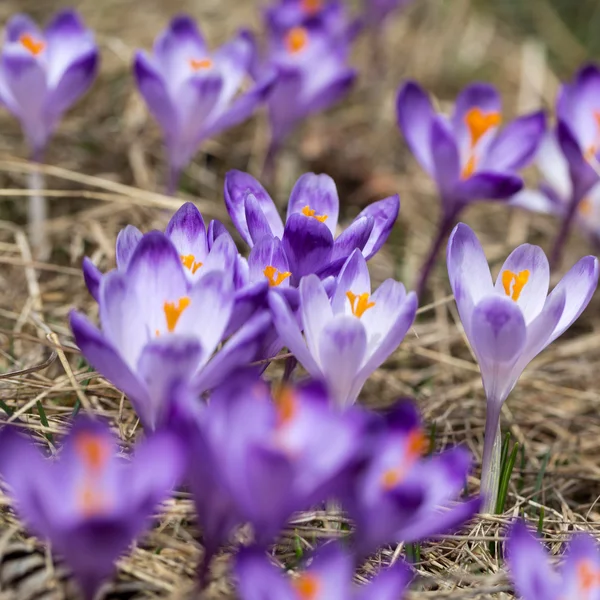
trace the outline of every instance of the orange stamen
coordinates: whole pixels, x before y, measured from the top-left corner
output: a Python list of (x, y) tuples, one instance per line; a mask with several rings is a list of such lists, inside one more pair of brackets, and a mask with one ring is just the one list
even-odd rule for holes
[(301, 8), (303, 12), (309, 15), (313, 15), (317, 13), (321, 10), (322, 6), (321, 0), (301, 0)]
[(284, 384), (283, 384), (274, 389), (273, 396), (277, 411), (277, 423), (278, 427), (286, 425), (293, 419), (297, 412), (297, 403), (295, 394), (292, 388)]
[(521, 293), (529, 278), (530, 274), (529, 270), (523, 270), (517, 274), (511, 271), (507, 270), (502, 273), (502, 284), (505, 292), (514, 302), (518, 301)]
[(100, 436), (86, 432), (78, 433), (75, 443), (75, 449), (82, 459), (86, 468), (94, 472), (100, 471), (107, 462), (109, 454), (109, 447), (105, 439)]
[(461, 173), (461, 178), (466, 179), (473, 175), (475, 171), (477, 162), (475, 155), (471, 154)]
[(315, 214), (315, 210), (310, 208), (308, 204), (301, 210), (302, 214), (308, 217), (314, 218), (320, 222), (322, 222), (322, 223), (326, 221), (328, 217), (328, 215), (317, 215)]
[(87, 481), (82, 487), (79, 493), (79, 506), (82, 513), (87, 517), (91, 517), (99, 515), (105, 512), (107, 508), (107, 503), (104, 497), (98, 490), (94, 488), (93, 482)]
[(164, 302), (164, 311), (167, 323), (167, 329), (169, 332), (173, 332), (180, 317), (184, 310), (190, 305), (191, 301), (188, 296), (183, 296), (178, 301), (177, 305), (173, 302)]
[(352, 312), (355, 316), (359, 318), (363, 315), (365, 311), (375, 306), (375, 302), (369, 302), (370, 295), (367, 293), (357, 295), (350, 291), (347, 291), (346, 295), (350, 303)]
[(427, 451), (428, 447), (428, 443), (426, 437), (421, 429), (415, 429), (409, 433), (408, 440), (407, 451), (409, 455), (412, 459), (416, 458), (422, 455)]
[(181, 260), (184, 267), (191, 271), (194, 275), (198, 269), (203, 266), (202, 262), (195, 262), (195, 256), (191, 254), (186, 255), (180, 255)]
[(490, 129), (499, 125), (500, 125), (502, 119), (500, 113), (495, 111), (484, 113), (479, 107), (474, 107), (469, 110), (465, 116), (464, 120), (470, 132), (471, 138), (471, 147), (473, 148), (484, 134)]
[(320, 586), (320, 580), (315, 576), (307, 573), (303, 573), (295, 580), (292, 583), (297, 593), (299, 600), (315, 600), (318, 594)]
[(307, 30), (302, 27), (292, 27), (287, 34), (285, 38), (285, 45), (289, 54), (296, 54), (304, 50), (308, 43), (309, 36)]
[(19, 39), (22, 46), (29, 51), (32, 55), (36, 56), (40, 54), (45, 48), (46, 45), (44, 41), (34, 39), (30, 34), (22, 34)]
[(291, 276), (291, 272), (286, 271), (280, 272), (273, 266), (270, 265), (265, 268), (263, 272), (266, 278), (268, 279), (270, 287), (276, 287), (280, 285), (284, 281)]
[(585, 198), (581, 200), (578, 206), (578, 211), (582, 216), (587, 217), (591, 216), (593, 211), (593, 206), (591, 201), (589, 197), (585, 197)]
[(190, 66), (193, 71), (197, 71), (211, 69), (213, 65), (213, 61), (208, 58), (203, 59), (190, 59), (189, 62)]
[(594, 569), (593, 565), (589, 561), (585, 560), (577, 566), (577, 576), (580, 590), (585, 593), (589, 593), (593, 589), (600, 586), (600, 571)]
[(406, 450), (402, 464), (396, 467), (388, 469), (384, 472), (381, 478), (381, 485), (385, 490), (389, 490), (397, 486), (404, 477), (407, 472), (417, 459), (425, 453), (428, 447), (427, 441), (423, 432), (421, 429), (414, 429), (408, 435)]

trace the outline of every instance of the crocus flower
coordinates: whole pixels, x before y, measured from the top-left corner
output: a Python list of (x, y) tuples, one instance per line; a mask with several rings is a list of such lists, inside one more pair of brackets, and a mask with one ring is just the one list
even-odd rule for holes
[(181, 447), (175, 437), (166, 433), (156, 434), (140, 444), (131, 462), (118, 455), (117, 441), (105, 424), (79, 417), (66, 437), (57, 460), (45, 459), (33, 443), (10, 428), (5, 428), (0, 434), (0, 473), (7, 484), (17, 512), (34, 534), (50, 541), (54, 550), (62, 555), (82, 588), (86, 599), (92, 600), (101, 584), (113, 573), (115, 560), (127, 550), (130, 544), (148, 528), (159, 503), (167, 498), (171, 490), (182, 479), (184, 458)]
[(273, 75), (267, 71), (251, 89), (239, 95), (239, 91), (249, 70), (253, 50), (247, 34), (243, 32), (226, 45), (211, 53), (193, 20), (186, 16), (178, 16), (173, 19), (166, 30), (156, 40), (152, 57), (141, 51), (136, 53), (134, 71), (139, 91), (162, 129), (166, 145), (170, 172), (169, 191), (174, 192), (181, 171), (190, 161), (201, 143), (208, 138), (247, 119), (266, 97), (273, 82)]
[(500, 131), (501, 116), (501, 99), (493, 86), (479, 83), (470, 85), (458, 96), (451, 120), (435, 113), (428, 95), (414, 82), (407, 82), (400, 88), (397, 99), (398, 124), (410, 149), (426, 172), (435, 180), (441, 198), (442, 216), (440, 226), (429, 256), (424, 265), (417, 291), (419, 297), (424, 290), (429, 273), (434, 265), (437, 254), (464, 207), (477, 200), (507, 200), (522, 188), (523, 183), (516, 173), (532, 159), (545, 131), (545, 118), (543, 112), (537, 112), (517, 119)]
[(284, 224), (273, 201), (263, 187), (251, 175), (238, 171), (231, 171), (226, 175), (225, 188), (225, 203), (233, 223), (243, 239), (251, 248), (267, 235), (279, 238), (286, 256), (291, 285), (296, 287), (303, 276), (312, 273), (322, 276), (337, 275), (348, 256), (357, 248), (361, 250), (367, 260), (377, 252), (388, 237), (399, 212), (399, 196), (393, 196), (371, 204), (360, 213), (348, 228), (336, 238), (339, 210), (339, 199), (334, 181), (328, 175), (303, 174), (294, 186), (288, 203), (286, 220)]
[(529, 362), (547, 346), (564, 332), (581, 314), (591, 299), (598, 283), (598, 260), (592, 256), (584, 257), (573, 266), (549, 295), (549, 265), (542, 248), (528, 244), (521, 245), (512, 252), (503, 265), (494, 285), (484, 252), (474, 232), (462, 223), (455, 227), (450, 237), (447, 254), (448, 274), (464, 330), (479, 364), (487, 401), (487, 412), (482, 473), (482, 489), (486, 502), (485, 509), (490, 512), (495, 506), (499, 473), (499, 420), (501, 407)]
[(197, 392), (211, 388), (237, 366), (246, 364), (252, 360), (260, 344), (260, 337), (271, 322), (268, 314), (258, 313), (234, 334), (211, 360), (213, 354), (226, 335), (235, 301), (230, 273), (237, 255), (231, 254), (228, 270), (210, 270), (197, 279), (190, 278), (189, 269), (171, 240), (157, 230), (144, 235), (136, 245), (124, 270), (114, 270), (101, 278), (98, 294), (101, 331), (82, 315), (76, 312), (71, 313), (70, 320), (75, 339), (85, 358), (107, 379), (128, 396), (142, 422), (147, 428), (154, 429), (160, 421), (173, 382), (180, 379), (188, 381)]
[(33, 156), (39, 160), (49, 138), (63, 114), (90, 86), (96, 74), (98, 62), (98, 51), (92, 32), (85, 27), (78, 14), (70, 9), (58, 13), (43, 32), (27, 15), (19, 14), (10, 18), (6, 26), (5, 40), (0, 61), (0, 103), (19, 119)]
[(513, 524), (509, 531), (506, 546), (506, 554), (510, 577), (514, 584), (515, 590), (521, 600), (600, 600), (600, 553), (595, 539), (590, 535), (582, 533), (574, 534), (568, 546), (564, 560), (560, 568), (555, 570), (551, 565), (548, 554), (540, 542), (521, 520)]
[(352, 581), (354, 570), (353, 559), (336, 544), (330, 543), (318, 549), (309, 566), (294, 577), (287, 576), (270, 563), (268, 557), (259, 549), (250, 548), (241, 550), (237, 557), (235, 570), (238, 591), (242, 600), (401, 600), (412, 577), (410, 568), (401, 561), (381, 570), (369, 583), (359, 586), (354, 585)]
[(369, 436), (365, 436), (362, 443), (366, 457), (364, 464), (353, 479), (348, 479), (349, 487), (342, 504), (355, 524), (355, 549), (360, 556), (365, 556), (386, 544), (417, 541), (435, 535), (443, 534), (456, 529), (476, 513), (481, 504), (479, 498), (472, 498), (464, 502), (453, 503), (464, 488), (471, 463), (469, 452), (459, 447), (445, 451), (438, 455), (423, 457), (428, 445), (417, 412), (412, 402), (400, 401), (389, 414), (374, 419)]
[(334, 402), (341, 407), (354, 403), (367, 379), (398, 347), (414, 320), (417, 308), (417, 299), (414, 292), (407, 293), (403, 285), (389, 278), (372, 295), (369, 274), (365, 259), (359, 250), (355, 250), (342, 268), (333, 297), (329, 299), (323, 282), (315, 275), (308, 275), (301, 280), (299, 289), (300, 301), (300, 326), (289, 307), (281, 296), (270, 296), (269, 300), (275, 326), (281, 339), (311, 376), (325, 382)]

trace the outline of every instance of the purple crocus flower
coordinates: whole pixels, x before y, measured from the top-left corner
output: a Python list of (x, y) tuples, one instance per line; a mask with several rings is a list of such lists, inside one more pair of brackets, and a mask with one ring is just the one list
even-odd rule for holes
[(368, 260), (379, 250), (389, 235), (399, 211), (399, 197), (395, 195), (371, 204), (360, 213), (348, 228), (336, 238), (339, 210), (339, 199), (334, 181), (328, 175), (303, 174), (295, 184), (288, 203), (286, 220), (284, 224), (273, 201), (263, 187), (249, 174), (238, 171), (229, 171), (225, 181), (225, 203), (233, 223), (243, 239), (251, 248), (266, 235), (280, 238), (287, 262), (287, 270), (291, 273), (290, 282), (295, 288), (304, 275), (315, 273), (321, 276), (337, 275), (341, 267), (352, 252), (358, 248)]
[(424, 265), (417, 290), (419, 297), (423, 293), (427, 279), (442, 245), (464, 207), (477, 200), (507, 200), (522, 188), (522, 180), (515, 173), (528, 164), (533, 157), (545, 131), (545, 117), (543, 112), (537, 112), (517, 119), (500, 131), (501, 117), (501, 98), (493, 86), (480, 83), (473, 84), (464, 89), (457, 98), (453, 115), (449, 120), (435, 112), (428, 95), (413, 81), (406, 83), (400, 88), (397, 99), (398, 124), (410, 149), (421, 165), (436, 182), (441, 199), (442, 215), (440, 226), (429, 256)]
[(70, 320), (75, 339), (85, 358), (105, 377), (128, 396), (145, 427), (153, 429), (160, 423), (173, 381), (186, 380), (198, 392), (211, 388), (237, 367), (252, 361), (260, 345), (260, 338), (271, 322), (267, 313), (258, 313), (235, 333), (212, 358), (213, 353), (226, 336), (234, 308), (235, 300), (231, 274), (237, 254), (231, 254), (226, 270), (211, 270), (195, 280), (171, 240), (165, 234), (155, 231), (143, 236), (136, 245), (125, 268), (114, 270), (101, 278), (98, 293), (101, 332), (84, 316), (76, 312), (71, 313)]
[(242, 600), (401, 600), (412, 577), (411, 569), (401, 561), (381, 570), (369, 583), (356, 587), (352, 581), (354, 571), (353, 558), (345, 552), (336, 544), (331, 543), (323, 546), (317, 550), (309, 566), (293, 578), (285, 575), (273, 565), (262, 550), (251, 548), (241, 550), (237, 557), (235, 570), (238, 591)]
[(600, 554), (596, 541), (590, 534), (578, 533), (573, 536), (568, 546), (562, 566), (557, 571), (551, 566), (548, 553), (522, 520), (515, 522), (509, 530), (506, 545), (506, 555), (510, 576), (514, 584), (515, 590), (521, 600), (600, 600)]
[(78, 14), (70, 9), (58, 13), (43, 32), (27, 15), (19, 14), (10, 18), (6, 26), (5, 40), (0, 61), (0, 103), (18, 118), (34, 158), (39, 160), (49, 138), (65, 111), (69, 109), (78, 98), (88, 90), (96, 74), (98, 63), (98, 51), (92, 32), (85, 27)]
[(163, 131), (167, 150), (170, 174), (169, 191), (174, 192), (182, 169), (189, 163), (199, 146), (204, 140), (246, 120), (266, 97), (273, 83), (273, 74), (266, 71), (253, 87), (239, 96), (238, 93), (250, 67), (253, 49), (247, 33), (243, 32), (226, 45), (211, 53), (194, 21), (186, 16), (178, 16), (173, 19), (166, 30), (156, 40), (152, 57), (141, 51), (136, 54), (134, 68), (138, 89)]
[(139, 445), (131, 462), (118, 455), (117, 441), (105, 424), (79, 417), (66, 437), (57, 460), (45, 459), (31, 441), (7, 427), (0, 434), (0, 472), (16, 505), (16, 511), (35, 535), (49, 540), (55, 550), (64, 557), (88, 600), (92, 600), (101, 584), (113, 573), (115, 560), (127, 550), (131, 543), (147, 529), (160, 502), (166, 499), (183, 474), (184, 457), (179, 443), (172, 435), (165, 433), (156, 434)]
[(528, 363), (561, 334), (579, 317), (591, 299), (598, 282), (598, 259), (592, 256), (584, 257), (573, 266), (548, 296), (548, 290), (550, 275), (548, 261), (541, 247), (525, 244), (515, 249), (506, 260), (494, 284), (484, 252), (474, 232), (466, 225), (461, 223), (455, 227), (450, 237), (447, 254), (448, 274), (464, 330), (479, 364), (487, 400), (487, 412), (482, 473), (482, 491), (486, 501), (485, 508), (490, 513), (495, 506), (499, 473), (500, 430), (499, 423), (501, 407)]
[(389, 278), (372, 295), (369, 274), (365, 259), (359, 250), (355, 250), (342, 268), (333, 297), (329, 299), (323, 282), (315, 275), (308, 275), (301, 280), (299, 289), (300, 301), (300, 326), (289, 307), (281, 296), (271, 296), (269, 300), (275, 326), (281, 339), (312, 377), (325, 381), (334, 403), (341, 407), (354, 403), (367, 379), (398, 347), (414, 320), (417, 308), (417, 299), (414, 292), (407, 293), (403, 285)]
[(354, 479), (348, 479), (350, 485), (342, 502), (355, 524), (355, 543), (357, 554), (365, 556), (386, 544), (417, 541), (435, 535), (439, 535), (456, 529), (476, 513), (481, 504), (479, 498), (472, 498), (464, 502), (453, 503), (464, 488), (471, 463), (469, 452), (459, 447), (445, 451), (438, 455), (423, 457), (428, 445), (417, 412), (412, 402), (402, 401), (388, 414), (374, 419), (370, 435), (365, 437), (361, 445), (365, 449), (366, 461)]

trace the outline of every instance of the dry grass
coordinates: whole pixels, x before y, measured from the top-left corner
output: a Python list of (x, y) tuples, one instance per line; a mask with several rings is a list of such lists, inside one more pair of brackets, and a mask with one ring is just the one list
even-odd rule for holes
[[(134, 413), (118, 391), (86, 368), (73, 345), (65, 317), (73, 305), (93, 315), (96, 309), (85, 289), (78, 265), (86, 254), (104, 270), (113, 267), (115, 234), (128, 222), (145, 229), (164, 226), (170, 212), (186, 198), (193, 198), (207, 217), (225, 218), (222, 196), (223, 174), (232, 167), (259, 173), (266, 144), (263, 116), (208, 143), (185, 175), (184, 190), (175, 200), (160, 195), (163, 167), (159, 136), (133, 88), (128, 66), (135, 47), (147, 47), (172, 13), (185, 9), (199, 18), (213, 43), (222, 41), (239, 26), (256, 23), (256, 3), (231, 0), (175, 1), (81, 0), (75, 3), (99, 34), (103, 57), (102, 73), (93, 90), (64, 121), (48, 152), (47, 184), (52, 216), (48, 226), (54, 249), (49, 263), (34, 262), (23, 229), (26, 162), (17, 124), (3, 112), (0, 116), (0, 369), (0, 399), (15, 412), (11, 416), (51, 448), (76, 407), (109, 417), (127, 448), (140, 433)], [(327, 171), (338, 181), (345, 219), (372, 200), (399, 191), (403, 200), (401, 217), (386, 248), (371, 263), (377, 280), (393, 275), (411, 283), (433, 232), (437, 207), (433, 188), (404, 148), (395, 127), (393, 106), (396, 87), (403, 77), (415, 77), (447, 101), (471, 78), (486, 78), (497, 84), (505, 96), (507, 114), (553, 103), (558, 81), (544, 61), (543, 47), (538, 41), (514, 39), (508, 26), (474, 10), (469, 0), (419, 0), (406, 16), (390, 24), (387, 47), (388, 68), (385, 78), (375, 78), (366, 39), (355, 54), (363, 73), (362, 83), (347, 101), (327, 115), (314, 117), (290, 143), (283, 157), (275, 197), (283, 203), (293, 181), (302, 171)], [(488, 542), (500, 539), (507, 521), (522, 510), (534, 521), (544, 507), (544, 535), (555, 551), (570, 530), (600, 530), (600, 512), (596, 506), (600, 481), (600, 420), (597, 416), (600, 348), (598, 302), (596, 298), (578, 323), (529, 367), (503, 410), (503, 427), (525, 448), (510, 485), (506, 515), (483, 518), (463, 534), (424, 544), (418, 569), (420, 576), (410, 598), (513, 598), (501, 564), (488, 550)], [(465, 443), (480, 460), (484, 420), (484, 399), (477, 367), (468, 351), (441, 263), (433, 281), (432, 304), (422, 309), (418, 322), (400, 349), (369, 382), (361, 398), (374, 407), (385, 407), (400, 395), (415, 395), (427, 422), (437, 424), (436, 447)], [(110, 587), (111, 597), (184, 598), (190, 595), (200, 548), (195, 541), (191, 500), (182, 494), (168, 503), (159, 524), (130, 555), (120, 560), (118, 579)], [(29, 537), (9, 510), (0, 513), (0, 598), (62, 598), (74, 594), (63, 570), (43, 546)], [(555, 221), (489, 205), (471, 208), (464, 218), (477, 229), (495, 266), (517, 244), (529, 240), (547, 247), (556, 230)], [(338, 532), (325, 514), (301, 515), (277, 546), (277, 560), (286, 565), (294, 562), (297, 545), (308, 551), (321, 536)], [(62, 3), (36, 0), (5, 0), (0, 6), (2, 19), (18, 8), (44, 19)], [(215, 563), (209, 598), (233, 598), (226, 574), (229, 563), (227, 552)], [(384, 549), (360, 576), (400, 557), (403, 548)], [(582, 240), (572, 238), (565, 264), (590, 251)], [(472, 493), (479, 488), (477, 467), (468, 482)], [(535, 489), (542, 462), (548, 461), (540, 489)], [(570, 39), (552, 38), (576, 55)]]

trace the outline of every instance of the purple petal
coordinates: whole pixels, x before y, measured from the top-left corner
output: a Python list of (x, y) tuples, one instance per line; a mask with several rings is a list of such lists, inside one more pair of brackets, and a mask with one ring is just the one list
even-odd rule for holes
[(461, 201), (466, 202), (482, 200), (504, 200), (509, 198), (521, 190), (523, 186), (523, 182), (521, 178), (517, 176), (491, 172), (485, 172), (481, 171), (476, 173), (468, 178), (460, 181), (453, 192)]
[(500, 172), (507, 171), (516, 171), (525, 167), (533, 158), (544, 136), (546, 127), (546, 119), (543, 110), (535, 113), (518, 118), (502, 130), (490, 144), (484, 159), (480, 167), (483, 170), (488, 170)]
[(355, 402), (355, 397), (352, 393), (355, 379), (365, 358), (367, 347), (367, 334), (364, 326), (361, 321), (353, 316), (337, 315), (322, 328), (318, 342), (319, 363), (326, 379), (328, 388), (336, 405), (342, 407)]
[(103, 274), (88, 257), (83, 257), (82, 268), (84, 280), (89, 292), (97, 303), (99, 299), (99, 287)]
[(500, 96), (497, 91), (492, 85), (484, 83), (473, 83), (463, 89), (456, 99), (454, 112), (452, 118), (452, 126), (459, 139), (469, 135), (465, 119), (470, 110), (477, 108), (484, 113), (501, 113), (502, 108)]
[(334, 600), (346, 600), (354, 597), (352, 586), (352, 579), (354, 570), (352, 556), (346, 552), (337, 544), (330, 543), (318, 548), (307, 571), (311, 576), (316, 578), (319, 592), (323, 599)]
[(403, 597), (405, 591), (413, 577), (413, 573), (411, 568), (401, 560), (388, 567), (383, 568), (377, 576), (369, 583), (361, 587), (357, 600), (397, 600)]
[(435, 115), (431, 102), (428, 96), (416, 82), (409, 81), (399, 90), (396, 103), (398, 125), (411, 151), (425, 171), (432, 175), (434, 171), (433, 158), (431, 152), (431, 130)]
[(222, 46), (212, 55), (215, 62), (221, 69), (227, 73), (225, 85), (224, 96), (227, 102), (232, 99), (242, 83), (248, 71), (253, 51), (253, 44), (247, 31), (242, 31), (230, 41)]
[(323, 330), (333, 317), (332, 307), (322, 282), (316, 275), (312, 274), (303, 278), (300, 283), (299, 290), (301, 310), (301, 317), (307, 346), (309, 351), (314, 358), (318, 360), (319, 354), (319, 347), (323, 332)]
[(170, 220), (165, 230), (165, 234), (172, 242), (179, 253), (184, 256), (192, 254), (196, 262), (203, 262), (208, 252), (208, 244), (206, 228), (202, 215), (196, 206), (191, 202), (186, 202), (179, 208)]
[(368, 206), (360, 213), (355, 221), (365, 217), (374, 218), (374, 225), (369, 240), (362, 250), (367, 260), (377, 253), (387, 239), (395, 223), (399, 213), (400, 207), (400, 199), (397, 194), (373, 203)]
[(344, 69), (344, 70), (316, 95), (309, 100), (304, 107), (304, 116), (321, 112), (329, 108), (334, 104), (341, 100), (344, 96), (348, 94), (354, 83), (358, 73), (352, 69)]
[[(203, 267), (196, 273), (200, 275), (213, 270), (218, 270), (228, 275), (230, 279), (235, 278), (236, 275), (241, 276), (240, 287), (245, 286), (247, 277), (243, 271), (244, 259), (239, 255), (235, 243), (230, 235), (227, 233), (218, 237), (205, 260)], [(235, 287), (238, 287), (236, 283)]]
[(281, 571), (269, 562), (267, 555), (264, 550), (255, 548), (243, 548), (238, 554), (236, 559), (235, 572), (237, 580), (237, 590), (241, 598), (245, 600), (267, 600), (271, 598), (279, 600), (297, 600), (297, 594)]
[(315, 211), (316, 216), (326, 216), (325, 224), (331, 232), (332, 236), (335, 236), (339, 213), (339, 200), (337, 190), (335, 183), (331, 177), (325, 174), (319, 175), (312, 173), (306, 173), (300, 177), (294, 186), (290, 195), (287, 212), (287, 219), (293, 214), (302, 212), (305, 207)]
[(536, 163), (544, 179), (550, 186), (558, 197), (566, 201), (571, 198), (572, 186), (570, 178), (568, 163), (559, 145), (556, 131), (548, 131), (544, 137), (537, 152)]
[(209, 222), (207, 234), (208, 243), (209, 251), (215, 241), (219, 236), (224, 234), (228, 234), (226, 227), (218, 220), (214, 219)]
[[(584, 589), (588, 590), (581, 584), (585, 574), (589, 573), (593, 574), (597, 573), (600, 568), (600, 553), (597, 543), (592, 535), (584, 533), (575, 533), (570, 540), (566, 554), (560, 573), (562, 581), (560, 597), (569, 598), (576, 598), (582, 594)], [(591, 596), (598, 594), (596, 585), (593, 592), (590, 588)]]
[(372, 217), (362, 216), (355, 219), (334, 241), (331, 262), (341, 261), (345, 261), (355, 249), (362, 250), (370, 243), (370, 237), (373, 231), (375, 224), (375, 219)]
[(430, 129), (430, 143), (434, 175), (437, 183), (443, 196), (450, 196), (460, 177), (461, 168), (459, 152), (455, 139), (447, 124), (443, 122), (440, 118), (433, 118)]
[(245, 218), (248, 230), (253, 244), (257, 244), (265, 236), (269, 237), (273, 236), (269, 222), (266, 216), (263, 212), (260, 204), (256, 197), (250, 195), (246, 198), (245, 205)]
[(350, 291), (356, 295), (367, 294), (371, 295), (371, 286), (370, 277), (366, 261), (360, 250), (355, 250), (346, 261), (339, 275), (336, 289), (332, 300), (331, 305), (335, 314), (341, 313), (352, 314), (352, 308), (346, 294)]
[[(248, 260), (250, 272), (250, 280), (254, 282), (264, 280), (265, 276), (264, 272), (267, 266), (272, 266), (280, 273), (289, 272), (288, 262), (280, 239), (272, 236), (266, 235), (253, 247), (249, 255)], [(289, 287), (289, 278), (278, 285), (285, 287)]]
[[(550, 273), (548, 261), (544, 252), (540, 247), (529, 244), (523, 244), (514, 250), (506, 260), (499, 272), (495, 285), (497, 292), (513, 299), (521, 309), (526, 323), (530, 323), (541, 311), (544, 306), (548, 292)], [(519, 276), (526, 277), (520, 282), (516, 281)]]
[(121, 230), (117, 236), (116, 245), (116, 258), (117, 270), (126, 271), (132, 255), (143, 236), (142, 232), (136, 227), (132, 225), (128, 225), (123, 229)]
[(292, 274), (293, 279), (292, 284), (297, 284), (304, 275), (317, 272), (330, 263), (333, 247), (333, 237), (327, 226), (314, 218), (305, 216), (301, 214), (292, 214), (288, 219), (286, 223), (282, 241)]
[(283, 223), (271, 198), (258, 181), (248, 174), (240, 171), (233, 170), (226, 173), (224, 192), (226, 207), (234, 225), (246, 243), (252, 248), (253, 243), (246, 220), (246, 201), (249, 196), (254, 197), (258, 203), (270, 226), (271, 234), (282, 239), (284, 228)]
[(26, 14), (19, 13), (10, 17), (6, 23), (5, 30), (6, 42), (18, 42), (21, 36), (25, 34), (31, 35), (36, 39), (44, 39), (44, 34), (35, 22)]
[(286, 69), (280, 68), (272, 91), (268, 99), (269, 119), (271, 127), (272, 145), (277, 148), (286, 136), (290, 134), (297, 121), (303, 117), (303, 106), (299, 104), (297, 99), (301, 97), (303, 85), (303, 79), (301, 71), (296, 69)]

